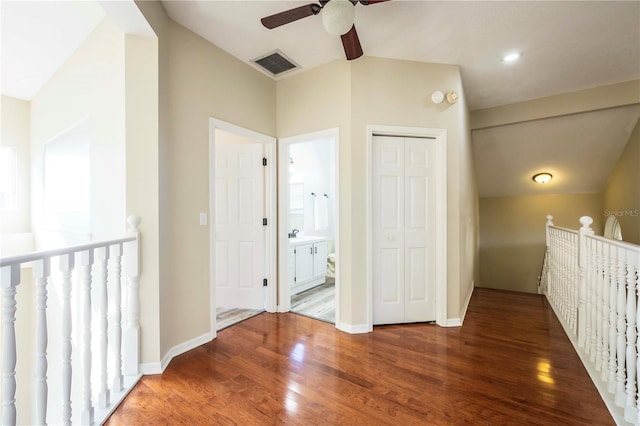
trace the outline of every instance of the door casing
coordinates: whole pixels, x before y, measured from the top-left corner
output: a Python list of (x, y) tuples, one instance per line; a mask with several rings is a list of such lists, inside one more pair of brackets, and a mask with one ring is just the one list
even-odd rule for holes
[(265, 209), (268, 223), (267, 227), (265, 259), (266, 270), (265, 277), (268, 281), (265, 307), (268, 312), (276, 312), (277, 302), (277, 222), (276, 138), (211, 117), (209, 121), (209, 217), (210, 277), (210, 324), (212, 337), (216, 338), (216, 281), (214, 268), (215, 262), (215, 170), (215, 146), (217, 129), (240, 136), (248, 138), (265, 145), (265, 155), (268, 165), (265, 177)]
[(435, 225), (436, 233), (435, 238), (436, 246), (435, 271), (436, 283), (435, 287), (436, 313), (436, 323), (441, 326), (447, 326), (447, 177), (447, 133), (446, 129), (395, 126), (379, 125), (368, 125), (366, 129), (367, 139), (367, 211), (366, 224), (367, 232), (366, 274), (367, 326), (369, 331), (373, 331), (373, 220), (372, 216), (373, 200), (373, 135), (428, 138), (436, 145), (435, 192), (433, 203), (435, 210)]
[(282, 212), (288, 212), (289, 193), (288, 176), (289, 153), (288, 146), (290, 144), (309, 141), (328, 137), (332, 137), (335, 142), (335, 166), (334, 211), (335, 229), (334, 244), (336, 260), (335, 269), (335, 323), (337, 328), (340, 323), (340, 258), (339, 193), (339, 128), (333, 128), (325, 130), (299, 135), (278, 140), (279, 187), (278, 196), (280, 213), (278, 220), (279, 230), (279, 259), (278, 263), (279, 273), (279, 297), (278, 312), (286, 312), (290, 311), (289, 266), (289, 252), (288, 233), (290, 228), (289, 221), (289, 215)]

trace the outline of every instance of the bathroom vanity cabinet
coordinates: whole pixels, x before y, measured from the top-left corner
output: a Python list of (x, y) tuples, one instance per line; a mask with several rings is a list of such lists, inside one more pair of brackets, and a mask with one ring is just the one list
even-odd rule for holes
[(321, 284), (325, 283), (327, 270), (328, 239), (324, 237), (299, 237), (290, 239), (289, 260), (289, 279), (291, 291), (291, 295), (297, 294)]

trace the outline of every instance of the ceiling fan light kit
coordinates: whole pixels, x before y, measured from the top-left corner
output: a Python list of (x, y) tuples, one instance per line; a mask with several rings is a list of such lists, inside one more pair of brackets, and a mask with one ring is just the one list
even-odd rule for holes
[(347, 60), (353, 60), (363, 55), (363, 51), (354, 25), (355, 13), (355, 7), (358, 3), (364, 6), (385, 2), (390, 0), (319, 0), (319, 4), (308, 4), (291, 9), (268, 16), (261, 19), (262, 25), (269, 29), (273, 29), (306, 17), (315, 15), (322, 13), (323, 26), (328, 33), (336, 36), (340, 36)]
[(355, 5), (348, 0), (332, 0), (324, 6), (322, 10), (322, 14), (323, 26), (328, 33), (336, 36), (340, 36), (349, 32), (354, 23), (355, 15)]

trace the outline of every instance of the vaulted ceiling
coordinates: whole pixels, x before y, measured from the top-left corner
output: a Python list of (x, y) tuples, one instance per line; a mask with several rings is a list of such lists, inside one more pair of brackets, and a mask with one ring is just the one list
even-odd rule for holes
[[(394, 0), (367, 6), (357, 4), (355, 22), (365, 55), (419, 61), (460, 65), (466, 98), (472, 111), (636, 79), (640, 79), (640, 1), (416, 1)], [(473, 137), (480, 196), (524, 195), (531, 192), (528, 181), (531, 171), (544, 166), (557, 170), (559, 185), (544, 190), (556, 193), (600, 191), (640, 114), (637, 106), (601, 110), (474, 130)], [(251, 60), (278, 48), (301, 66), (299, 73), (345, 56), (339, 37), (326, 34), (320, 16), (311, 16), (272, 30), (265, 29), (260, 23), (261, 17), (309, 3), (305, 1), (206, 1), (173, 0), (161, 2), (171, 18), (251, 66)], [(104, 15), (100, 3), (55, 1), (41, 2), (2, 1), (2, 93), (29, 100), (73, 52)], [(501, 61), (502, 55), (511, 51), (522, 52), (519, 62), (508, 64)]]

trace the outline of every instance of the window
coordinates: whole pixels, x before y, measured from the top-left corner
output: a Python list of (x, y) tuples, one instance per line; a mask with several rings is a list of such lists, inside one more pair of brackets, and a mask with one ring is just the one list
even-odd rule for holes
[(46, 144), (44, 155), (44, 224), (45, 230), (76, 234), (89, 234), (90, 230), (90, 129), (87, 121), (85, 121)]
[(7, 210), (16, 208), (17, 176), (17, 153), (15, 148), (6, 146), (0, 146), (0, 210)]

